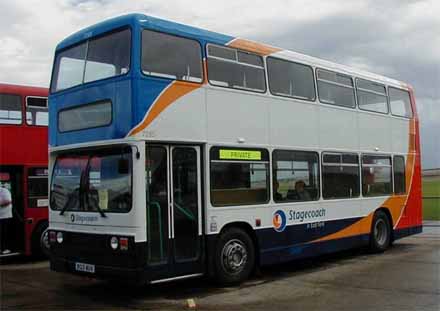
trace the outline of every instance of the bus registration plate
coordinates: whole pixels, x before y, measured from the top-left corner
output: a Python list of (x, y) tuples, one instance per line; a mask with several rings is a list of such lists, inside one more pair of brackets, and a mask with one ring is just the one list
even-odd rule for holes
[(91, 273), (95, 273), (95, 265), (82, 263), (77, 262), (76, 264), (75, 262), (75, 270), (77, 271)]

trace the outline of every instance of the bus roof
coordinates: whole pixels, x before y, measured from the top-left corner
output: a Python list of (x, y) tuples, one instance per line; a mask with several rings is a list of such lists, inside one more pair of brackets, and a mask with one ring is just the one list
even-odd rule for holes
[(127, 26), (136, 27), (143, 27), (154, 30), (193, 38), (205, 43), (213, 43), (221, 45), (230, 45), (241, 49), (246, 50), (250, 47), (252, 52), (265, 51), (271, 51), (272, 55), (289, 60), (302, 62), (313, 66), (336, 70), (340, 72), (368, 79), (373, 79), (388, 84), (408, 89), (412, 88), (409, 84), (377, 74), (314, 57), (281, 48), (271, 46), (232, 36), (206, 30), (138, 13), (134, 13), (111, 18), (83, 29), (73, 34), (66, 38), (57, 45), (56, 51), (61, 50), (92, 37), (97, 36), (118, 28), (122, 28)]
[(0, 92), (7, 93), (24, 95), (41, 96), (47, 97), (48, 95), (48, 88), (32, 86), (15, 84), (3, 83), (0, 82)]
[(178, 23), (165, 20), (142, 14), (133, 13), (112, 18), (93, 25), (83, 29), (69, 36), (58, 44), (56, 50), (59, 50), (80, 42), (94, 36), (99, 35), (117, 28), (121, 28), (125, 26), (133, 26), (137, 25), (164, 32), (168, 32), (180, 35), (193, 37), (197, 39), (220, 44), (225, 44), (234, 39), (234, 37)]

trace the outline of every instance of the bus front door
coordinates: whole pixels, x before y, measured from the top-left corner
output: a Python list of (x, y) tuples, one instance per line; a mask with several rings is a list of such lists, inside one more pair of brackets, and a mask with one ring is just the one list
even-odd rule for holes
[(3, 239), (3, 251), (8, 249), (9, 253), (2, 254), (0, 252), (0, 256), (10, 256), (25, 252), (24, 251), (25, 238), (24, 233), (24, 220), (23, 191), (24, 187), (23, 182), (23, 167), (19, 166), (0, 166), (0, 187), (5, 189), (2, 190), (8, 192), (12, 200), (11, 208), (12, 210), (12, 217), (3, 222), (0, 234), (0, 238)]
[(201, 175), (200, 146), (147, 145), (146, 156), (147, 214), (148, 271), (151, 281), (203, 273), (203, 268), (202, 248)]

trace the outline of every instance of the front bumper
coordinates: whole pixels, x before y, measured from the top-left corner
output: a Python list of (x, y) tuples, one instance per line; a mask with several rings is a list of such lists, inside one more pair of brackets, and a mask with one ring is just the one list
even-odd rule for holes
[[(113, 278), (122, 279), (135, 282), (142, 282), (145, 277), (145, 271), (147, 255), (147, 246), (146, 242), (135, 242), (133, 237), (129, 237), (128, 246), (128, 250), (111, 249), (110, 244), (110, 240), (113, 235), (83, 233), (62, 231), (64, 238), (62, 243), (54, 242), (50, 242), (50, 266), (52, 271), (64, 272), (92, 277), (109, 279)], [(75, 263), (81, 263), (94, 265), (95, 269), (94, 273), (77, 271), (75, 268)]]
[(93, 273), (84, 272), (76, 271), (75, 268), (76, 261), (68, 260), (64, 258), (54, 258), (54, 256), (51, 256), (50, 264), (50, 268), (52, 271), (75, 274), (90, 277), (104, 279), (112, 279), (123, 280), (128, 282), (139, 283), (145, 282), (144, 272), (144, 268), (132, 268), (116, 267), (100, 265), (95, 265), (95, 272)]

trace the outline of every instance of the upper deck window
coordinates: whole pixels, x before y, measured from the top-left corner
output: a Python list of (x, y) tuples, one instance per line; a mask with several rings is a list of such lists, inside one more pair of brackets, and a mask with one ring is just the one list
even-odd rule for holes
[(388, 113), (388, 107), (386, 91), (385, 86), (374, 82), (361, 79), (357, 79), (356, 83), (358, 102), (359, 108), (363, 110), (376, 112), (383, 113)]
[(265, 92), (266, 88), (265, 81), (265, 73), (263, 61), (261, 57), (255, 54), (234, 49), (212, 45), (211, 44), (207, 46), (208, 58), (208, 72), (209, 82), (213, 85), (252, 91), (259, 92)]
[(80, 84), (107, 78), (124, 74), (129, 71), (130, 57), (131, 33), (129, 29), (125, 29), (92, 39), (58, 53), (55, 59), (54, 71), (51, 88), (51, 92), (54, 92), (69, 88)]
[(393, 115), (405, 117), (410, 118), (412, 118), (413, 114), (411, 106), (410, 97), (408, 92), (404, 90), (394, 88), (390, 87), (389, 92), (391, 111)]
[(19, 95), (5, 94), (0, 94), (0, 124), (22, 124), (22, 109), (21, 98)]
[(47, 126), (48, 124), (48, 114), (47, 97), (30, 97), (30, 96), (26, 98), (26, 122), (28, 125)]
[(317, 79), (319, 100), (323, 103), (345, 107), (351, 108), (355, 108), (355, 98), (353, 82), (352, 77), (342, 74), (321, 69), (317, 69)]
[(285, 60), (269, 57), (267, 60), (267, 64), (269, 79), (269, 87), (272, 94), (276, 95), (296, 98), (306, 100), (315, 100), (315, 93), (313, 71), (311, 67), (302, 64), (290, 62)]
[(197, 41), (171, 35), (147, 30), (142, 30), (142, 69), (143, 73), (148, 75), (172, 79), (201, 83), (202, 81), (202, 61), (201, 46)]

